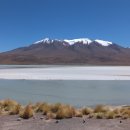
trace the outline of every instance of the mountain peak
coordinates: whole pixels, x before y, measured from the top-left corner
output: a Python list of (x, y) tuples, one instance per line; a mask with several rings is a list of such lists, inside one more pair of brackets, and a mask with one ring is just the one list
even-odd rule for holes
[(3, 64), (76, 64), (105, 65), (130, 65), (130, 49), (122, 47), (117, 44), (107, 41), (97, 39), (95, 40), (91, 40), (87, 38), (71, 39), (72, 40), (66, 39), (62, 40), (46, 38), (36, 42), (33, 44), (26, 47), (23, 47), (19, 48), (6, 52), (0, 54), (0, 63)]
[(42, 43), (43, 42), (50, 43), (52, 40), (48, 38), (45, 38), (41, 40), (34, 43), (35, 44)]
[(45, 43), (49, 44), (55, 42), (53, 41), (63, 42), (61, 43), (65, 42), (69, 44), (70, 45), (72, 45), (76, 43), (80, 43), (88, 45), (94, 42), (95, 42), (103, 46), (108, 46), (112, 44), (112, 42), (102, 40), (96, 39), (97, 40), (92, 40), (88, 38), (84, 38), (72, 39), (69, 40), (69, 39), (60, 40), (56, 39), (53, 40), (49, 38), (44, 38), (46, 39), (43, 39), (34, 43), (34, 44)]
[(92, 42), (93, 41), (87, 38), (80, 38), (78, 39), (74, 39), (70, 40), (66, 39), (64, 41), (70, 44), (71, 45), (72, 45), (78, 42), (82, 42), (84, 44), (88, 44)]

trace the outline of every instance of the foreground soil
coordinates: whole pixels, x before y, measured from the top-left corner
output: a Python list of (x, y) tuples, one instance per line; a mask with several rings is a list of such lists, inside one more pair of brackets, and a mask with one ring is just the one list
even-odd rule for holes
[(0, 116), (0, 130), (130, 130), (130, 119), (123, 120), (121, 119), (89, 119), (85, 117), (83, 118), (79, 118), (75, 117), (70, 119), (56, 120), (52, 119), (50, 120), (46, 120), (45, 117), (41, 116), (41, 114), (38, 114), (34, 117), (36, 118), (31, 118), (27, 120), (23, 119), (20, 119), (17, 115), (13, 116)]

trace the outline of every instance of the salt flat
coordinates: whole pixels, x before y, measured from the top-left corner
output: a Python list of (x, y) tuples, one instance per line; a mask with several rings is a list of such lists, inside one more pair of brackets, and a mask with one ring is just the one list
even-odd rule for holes
[(130, 80), (130, 66), (64, 66), (60, 65), (62, 66), (57, 66), (39, 67), (25, 67), (21, 68), (17, 66), (11, 68), (7, 68), (9, 67), (3, 69), (2, 67), (0, 70), (0, 79), (17, 79), (36, 80)]

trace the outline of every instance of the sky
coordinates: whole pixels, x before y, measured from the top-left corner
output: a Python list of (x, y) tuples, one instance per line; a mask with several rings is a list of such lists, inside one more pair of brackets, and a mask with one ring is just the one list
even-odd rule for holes
[(0, 52), (10, 50), (18, 47), (27, 46), (37, 41), (48, 37), (52, 39), (68, 39), (81, 38), (100, 39), (114, 42), (126, 47), (130, 45), (130, 0), (0, 0)]

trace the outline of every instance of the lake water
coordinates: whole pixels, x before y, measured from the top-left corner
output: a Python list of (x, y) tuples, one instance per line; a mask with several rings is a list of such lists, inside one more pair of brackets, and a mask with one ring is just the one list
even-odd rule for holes
[(29, 102), (35, 102), (44, 101), (52, 103), (58, 102), (65, 103), (73, 105), (77, 107), (86, 106), (84, 105), (91, 106), (98, 104), (120, 105), (130, 104), (130, 81), (120, 81), (108, 80), (110, 81), (102, 80), (104, 81), (96, 80), (46, 80), (2, 80), (1, 78), (0, 83), (0, 99), (4, 99), (9, 98), (14, 99), (20, 102), (21, 103), (25, 104)]

